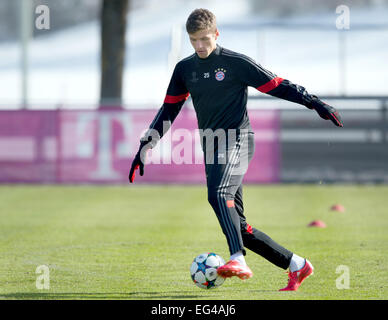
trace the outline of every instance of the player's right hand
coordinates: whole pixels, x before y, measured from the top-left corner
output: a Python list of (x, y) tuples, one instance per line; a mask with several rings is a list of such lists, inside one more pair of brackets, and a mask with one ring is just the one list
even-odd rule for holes
[(141, 144), (139, 150), (136, 155), (132, 163), (131, 168), (129, 174), (129, 182), (132, 183), (134, 182), (136, 170), (140, 169), (139, 170), (140, 176), (143, 176), (144, 172), (144, 165), (147, 149), (142, 147), (146, 144), (142, 143)]

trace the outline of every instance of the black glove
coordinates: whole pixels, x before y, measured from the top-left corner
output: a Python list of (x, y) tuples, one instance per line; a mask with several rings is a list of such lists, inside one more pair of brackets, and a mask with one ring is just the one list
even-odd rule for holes
[(337, 110), (333, 107), (323, 102), (318, 98), (314, 95), (313, 98), (307, 107), (311, 109), (312, 109), (316, 110), (320, 117), (326, 120), (331, 120), (336, 126), (343, 127), (343, 124), (340, 116)]
[(132, 163), (132, 165), (129, 174), (129, 182), (133, 184), (135, 177), (135, 173), (137, 169), (140, 169), (140, 176), (143, 176), (144, 172), (144, 165), (147, 151), (151, 148), (148, 144), (148, 142), (141, 142), (139, 149)]

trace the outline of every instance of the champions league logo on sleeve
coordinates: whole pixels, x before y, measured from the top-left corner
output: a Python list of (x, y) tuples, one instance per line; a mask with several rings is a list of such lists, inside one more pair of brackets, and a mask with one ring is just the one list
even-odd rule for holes
[(226, 69), (221, 68), (217, 68), (215, 71), (215, 77), (217, 81), (221, 81), (224, 80), (226, 71)]

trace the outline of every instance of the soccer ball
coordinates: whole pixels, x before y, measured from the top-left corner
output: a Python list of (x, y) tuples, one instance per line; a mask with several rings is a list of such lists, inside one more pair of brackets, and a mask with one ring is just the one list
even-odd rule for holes
[(225, 279), (217, 274), (217, 268), (225, 264), (225, 261), (218, 255), (214, 253), (204, 253), (197, 256), (193, 261), (190, 269), (191, 277), (194, 282), (199, 288), (206, 289), (210, 289), (218, 287), (222, 285)]

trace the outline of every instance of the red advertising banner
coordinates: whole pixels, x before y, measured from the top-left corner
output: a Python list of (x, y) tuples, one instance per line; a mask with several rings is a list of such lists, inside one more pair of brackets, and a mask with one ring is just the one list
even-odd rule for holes
[[(156, 115), (157, 110), (132, 110), (107, 108), (96, 110), (51, 110), (47, 111), (35, 110), (0, 111), (0, 183), (127, 183), (130, 166), (139, 146), (139, 140)], [(145, 176), (136, 178), (136, 183), (204, 183), (205, 179), (203, 154), (199, 141), (199, 134), (195, 111), (185, 107), (178, 116), (171, 128), (152, 151), (145, 169)], [(251, 183), (268, 183), (279, 182), (279, 113), (274, 110), (250, 110), (249, 115), (252, 128), (255, 133), (255, 154), (243, 181)]]

